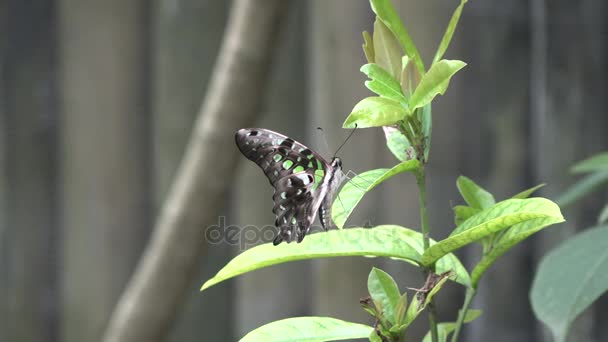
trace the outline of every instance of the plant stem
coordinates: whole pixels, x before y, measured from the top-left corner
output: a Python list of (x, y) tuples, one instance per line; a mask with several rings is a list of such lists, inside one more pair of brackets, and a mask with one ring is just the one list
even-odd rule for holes
[(417, 184), (419, 189), (420, 218), (421, 220), (421, 228), (423, 236), (423, 240), (424, 250), (428, 249), (430, 244), (430, 236), (429, 229), (428, 218), (426, 210), (426, 197), (425, 170), (425, 166), (421, 165), (419, 170), (416, 173)]
[[(430, 245), (430, 237), (428, 219), (426, 208), (426, 182), (425, 165), (422, 163), (419, 169), (416, 173), (415, 171), (419, 194), (421, 229), (423, 236), (423, 242), (424, 250), (428, 249)], [(433, 298), (428, 306), (429, 327), (431, 334), (432, 342), (438, 342), (437, 321), (436, 306)], [(425, 276), (428, 276), (428, 272), (433, 272), (434, 266), (429, 269), (424, 270)]]
[(431, 334), (431, 338), (433, 342), (437, 342), (439, 341), (438, 337), (437, 322), (437, 316), (435, 303), (434, 299), (431, 299), (431, 301), (428, 305), (429, 313), (429, 327)]
[(455, 330), (452, 337), (451, 342), (457, 342), (463, 324), (468, 310), (476, 293), (475, 288), (468, 288), (465, 295), (465, 299), (462, 307), (459, 311), (458, 319), (457, 321)]

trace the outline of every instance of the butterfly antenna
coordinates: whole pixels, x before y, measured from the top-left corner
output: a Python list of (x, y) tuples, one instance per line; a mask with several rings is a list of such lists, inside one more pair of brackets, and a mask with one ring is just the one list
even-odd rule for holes
[(356, 123), (354, 128), (344, 141), (338, 148), (335, 152), (334, 155), (335, 157), (341, 149), (351, 137), (353, 135), (357, 128), (357, 124)]

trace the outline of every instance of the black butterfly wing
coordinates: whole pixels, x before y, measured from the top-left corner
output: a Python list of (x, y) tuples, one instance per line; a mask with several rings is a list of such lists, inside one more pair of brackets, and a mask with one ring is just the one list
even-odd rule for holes
[(274, 206), (273, 211), (276, 216), (275, 225), (281, 230), (274, 241), (275, 245), (283, 241), (290, 242), (294, 240), (300, 242), (308, 231), (315, 218), (317, 211), (326, 192), (319, 189), (322, 185), (330, 167), (327, 161), (304, 145), (297, 142), (281, 134), (266, 129), (256, 128), (240, 129), (235, 136), (237, 146), (246, 157), (254, 162), (262, 169), (276, 192), (273, 194)]
[(291, 242), (295, 240), (301, 242), (312, 224), (316, 215), (315, 201), (319, 202), (313, 188), (314, 182), (314, 175), (308, 171), (303, 171), (280, 178), (275, 186), (275, 191), (273, 195), (274, 206), (272, 211), (276, 214), (275, 224), (280, 230), (273, 242), (276, 245), (283, 241)]

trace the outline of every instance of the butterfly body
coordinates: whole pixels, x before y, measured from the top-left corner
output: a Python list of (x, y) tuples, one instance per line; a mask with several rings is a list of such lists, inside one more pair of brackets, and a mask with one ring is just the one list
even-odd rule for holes
[(344, 177), (342, 170), (341, 160), (335, 156), (329, 163), (318, 154), (299, 142), (273, 131), (260, 128), (246, 128), (238, 130), (235, 136), (236, 144), (242, 153), (249, 159), (255, 162), (264, 172), (274, 189), (273, 199), (274, 203), (273, 212), (276, 216), (274, 225), (279, 228), (279, 232), (273, 242), (276, 246), (283, 241), (289, 242), (296, 241), (300, 242), (308, 232), (318, 212), (321, 224), (326, 231), (331, 224), (329, 213), (334, 196)]

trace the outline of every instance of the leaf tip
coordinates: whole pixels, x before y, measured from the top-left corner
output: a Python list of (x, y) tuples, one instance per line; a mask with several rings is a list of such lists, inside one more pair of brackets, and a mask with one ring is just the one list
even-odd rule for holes
[(210, 279), (204, 283), (199, 290), (199, 292), (201, 292), (207, 289), (215, 284), (215, 282), (213, 282), (213, 279)]

